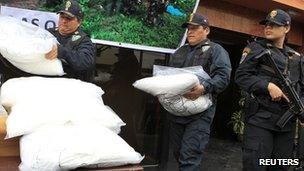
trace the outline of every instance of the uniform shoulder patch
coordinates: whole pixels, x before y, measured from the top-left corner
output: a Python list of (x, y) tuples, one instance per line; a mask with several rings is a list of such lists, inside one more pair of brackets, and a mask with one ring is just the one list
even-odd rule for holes
[(301, 54), (295, 51), (293, 51), (294, 54), (298, 56), (301, 56)]
[(202, 46), (201, 48), (202, 52), (206, 52), (210, 47), (209, 43), (208, 45)]
[(266, 46), (268, 47), (272, 47), (274, 46), (270, 43), (266, 43)]
[(81, 38), (81, 36), (79, 35), (73, 35), (72, 37), (72, 41), (75, 41)]
[(242, 53), (241, 60), (240, 59), (240, 64), (244, 61), (247, 56), (251, 51), (251, 48), (247, 47), (245, 47)]

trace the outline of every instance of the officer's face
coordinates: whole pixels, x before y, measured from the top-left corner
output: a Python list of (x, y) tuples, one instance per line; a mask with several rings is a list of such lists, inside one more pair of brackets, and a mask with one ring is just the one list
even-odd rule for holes
[(62, 35), (67, 35), (72, 33), (76, 31), (80, 25), (80, 21), (75, 17), (74, 18), (70, 18), (67, 14), (61, 13), (60, 12), (58, 25), (59, 31), (59, 33)]
[(264, 32), (266, 39), (274, 41), (285, 38), (286, 34), (289, 32), (290, 28), (290, 26), (283, 26), (277, 25), (273, 23), (266, 23), (265, 25)]
[(205, 27), (205, 29), (203, 26), (199, 25), (200, 26), (194, 25), (188, 25), (187, 39), (190, 45), (195, 45), (199, 43), (205, 39), (207, 38), (207, 36), (209, 33), (210, 32), (209, 27)]

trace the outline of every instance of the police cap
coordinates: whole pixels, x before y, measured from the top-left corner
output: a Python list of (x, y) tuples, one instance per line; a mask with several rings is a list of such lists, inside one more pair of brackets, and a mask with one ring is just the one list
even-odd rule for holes
[(62, 9), (61, 10), (57, 12), (57, 14), (59, 13), (63, 13), (70, 17), (71, 18), (77, 17), (79, 19), (83, 19), (84, 13), (83, 15), (83, 11), (82, 11), (80, 6), (79, 3), (73, 0), (67, 0), (64, 5)]
[(192, 13), (190, 16), (189, 21), (182, 24), (182, 27), (185, 28), (189, 25), (199, 25), (207, 27), (209, 27), (209, 22), (207, 18), (207, 17), (204, 16), (198, 13)]
[(261, 25), (265, 25), (267, 23), (272, 23), (282, 26), (286, 25), (290, 25), (291, 23), (291, 18), (288, 13), (287, 13), (284, 11), (280, 9), (277, 9), (273, 10), (269, 13), (265, 19), (259, 22)]

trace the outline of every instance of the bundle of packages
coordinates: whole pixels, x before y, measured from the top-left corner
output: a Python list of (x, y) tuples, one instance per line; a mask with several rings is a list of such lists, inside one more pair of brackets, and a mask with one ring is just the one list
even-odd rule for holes
[(45, 30), (29, 23), (15, 19), (15, 18), (7, 16), (0, 16), (0, 51), (1, 55), (5, 58), (12, 64), (19, 69), (28, 73), (40, 75), (64, 75), (61, 61), (58, 59), (48, 60), (45, 58), (45, 54), (52, 50), (53, 45), (57, 43), (56, 38), (52, 34)]
[(210, 79), (209, 75), (205, 72), (201, 66), (192, 67), (184, 68), (176, 68), (160, 66), (154, 66), (153, 71), (153, 77), (144, 78), (136, 81), (133, 86), (150, 94), (157, 96), (162, 106), (169, 112), (175, 115), (180, 116), (187, 116), (195, 114), (200, 113), (209, 108), (212, 104), (211, 98), (209, 94), (202, 95), (194, 100), (187, 99), (183, 95), (191, 90), (191, 89), (200, 84), (200, 80)]
[[(143, 158), (130, 147), (129, 150), (132, 155), (138, 157), (125, 157), (116, 161), (117, 157), (107, 162), (106, 158), (112, 156), (105, 156), (107, 150), (115, 150), (120, 148), (112, 145), (101, 148), (103, 140), (107, 143), (105, 134), (111, 134), (112, 139), (121, 139), (118, 135), (121, 126), (126, 125), (115, 113), (112, 109), (104, 105), (101, 96), (104, 93), (101, 88), (93, 84), (74, 79), (60, 78), (26, 77), (9, 79), (2, 86), (0, 100), (4, 107), (10, 110), (6, 123), (6, 129), (7, 133), (6, 138), (10, 138), (23, 135), (20, 145), (22, 163), (20, 167), (23, 170), (54, 170), (63, 166), (62, 161), (66, 162), (65, 169), (76, 168), (84, 165), (101, 164), (107, 166), (111, 166), (130, 163), (139, 163)], [(118, 155), (129, 154), (122, 150)], [(122, 140), (117, 140), (123, 144), (128, 145)], [(66, 158), (62, 158), (63, 154), (67, 154)], [(26, 140), (30, 138), (30, 143)], [(99, 144), (91, 144), (97, 142)]]

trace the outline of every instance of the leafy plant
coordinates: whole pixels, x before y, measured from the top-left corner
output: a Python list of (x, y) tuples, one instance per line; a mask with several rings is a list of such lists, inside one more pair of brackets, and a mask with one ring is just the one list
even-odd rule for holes
[[(241, 136), (243, 135), (244, 131), (243, 113), (242, 109), (237, 111), (236, 111), (232, 114), (231, 118), (231, 122), (230, 120), (229, 124), (232, 124), (233, 128), (233, 131), (237, 134)], [(243, 96), (242, 98), (240, 98), (239, 102), (239, 106), (241, 106), (241, 109), (244, 105), (244, 100), (245, 100)]]
[(233, 126), (233, 131), (237, 134), (243, 135), (244, 131), (244, 122), (242, 120), (242, 111), (240, 110), (235, 112), (234, 112), (231, 117), (231, 121), (230, 121)]

